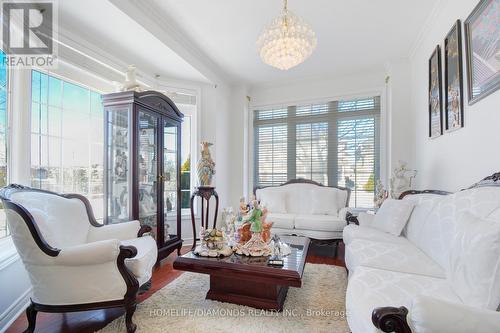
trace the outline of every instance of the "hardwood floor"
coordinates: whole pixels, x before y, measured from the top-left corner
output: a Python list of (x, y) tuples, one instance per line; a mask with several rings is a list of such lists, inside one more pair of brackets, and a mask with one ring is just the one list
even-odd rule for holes
[[(124, 314), (122, 309), (111, 309), (91, 311), (60, 314), (38, 313), (37, 318), (36, 333), (41, 332), (54, 333), (59, 332), (63, 333), (67, 332), (76, 333), (91, 333), (103, 328), (110, 322)], [(154, 269), (151, 289), (138, 297), (140, 303), (182, 274), (181, 271), (173, 270), (172, 264), (177, 254), (173, 253)], [(306, 262), (311, 263), (344, 266), (344, 246), (341, 242), (336, 257), (318, 255), (314, 250), (310, 250), (307, 257)], [(28, 326), (24, 311), (13, 323), (7, 330), (6, 333), (16, 333), (23, 332)], [(181, 253), (187, 253), (191, 247), (185, 246)]]

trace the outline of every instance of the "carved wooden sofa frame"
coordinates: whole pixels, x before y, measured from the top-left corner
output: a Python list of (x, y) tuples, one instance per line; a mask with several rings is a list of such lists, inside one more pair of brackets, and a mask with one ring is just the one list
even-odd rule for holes
[[(25, 332), (34, 332), (36, 323), (37, 312), (56, 313), (60, 313), (84, 311), (101, 309), (122, 307), (126, 310), (125, 319), (127, 331), (129, 333), (135, 332), (137, 326), (132, 322), (132, 317), (136, 309), (137, 304), (136, 297), (140, 290), (148, 290), (151, 285), (151, 279), (140, 287), (138, 281), (131, 271), (125, 266), (125, 258), (134, 258), (137, 254), (137, 248), (133, 246), (125, 246), (121, 245), (116, 264), (119, 271), (125, 282), (127, 289), (123, 299), (119, 300), (80, 304), (62, 305), (49, 305), (36, 303), (32, 301), (26, 310), (27, 317), (29, 326)], [(10, 200), (11, 195), (17, 192), (24, 191), (38, 192), (55, 195), (69, 199), (79, 199), (85, 206), (90, 224), (95, 227), (100, 227), (105, 226), (96, 220), (89, 200), (84, 196), (77, 194), (61, 194), (45, 190), (37, 189), (15, 184), (12, 184), (0, 190), (0, 197), (6, 209), (11, 209), (20, 215), (26, 224), (35, 242), (41, 251), (47, 255), (53, 257), (59, 256), (60, 249), (52, 247), (47, 243), (40, 231), (32, 215), (23, 207), (15, 203)], [(151, 232), (151, 227), (143, 224), (138, 231), (137, 237), (141, 237), (146, 233)]]

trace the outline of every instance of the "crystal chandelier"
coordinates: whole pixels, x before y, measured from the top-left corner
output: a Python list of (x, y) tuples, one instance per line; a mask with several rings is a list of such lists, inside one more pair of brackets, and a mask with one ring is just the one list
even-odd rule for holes
[(311, 27), (300, 18), (288, 10), (287, 0), (284, 0), (284, 6), (280, 15), (274, 19), (268, 27), (262, 32), (257, 41), (260, 56), (263, 62), (267, 64), (282, 70), (287, 70), (305, 61), (312, 53), (316, 47), (317, 41), (315, 34)]

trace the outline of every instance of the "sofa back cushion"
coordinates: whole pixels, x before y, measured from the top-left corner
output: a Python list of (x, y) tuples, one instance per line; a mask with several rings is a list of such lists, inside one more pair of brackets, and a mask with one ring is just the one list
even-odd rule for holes
[(439, 201), (440, 201), (445, 197), (442, 195), (425, 193), (425, 194), (406, 195), (403, 200), (413, 203), (414, 207), (407, 224), (405, 228), (402, 233), (407, 239), (418, 247), (420, 247), (419, 245), (421, 234), (423, 227), (427, 220), (428, 216)]
[(464, 212), (457, 217), (456, 232), (451, 243), (451, 250), (449, 254), (449, 259), (450, 263), (447, 272), (447, 276), (451, 283), (451, 287), (464, 303), (474, 307), (478, 307), (484, 309), (496, 310), (500, 303), (500, 219), (493, 220), (480, 218), (468, 212)]
[(268, 209), (268, 211), (274, 214), (281, 214), (286, 213), (287, 209), (286, 208), (286, 203), (287, 193), (279, 188), (272, 187), (268, 188), (262, 189), (257, 190), (256, 195), (257, 193), (257, 199), (260, 200), (262, 206)]
[(338, 215), (339, 210), (344, 207), (346, 207), (347, 191), (341, 190), (336, 188), (326, 187), (316, 187), (311, 190), (311, 196), (312, 200), (311, 209), (311, 213), (317, 215)]
[(42, 235), (49, 245), (56, 248), (62, 248), (85, 243), (86, 241), (90, 223), (89, 222), (85, 206), (79, 199), (68, 199), (57, 195), (33, 191), (21, 191), (11, 195), (11, 201), (24, 207), (33, 217)]
[[(257, 189), (256, 194), (257, 200), (260, 200), (262, 204), (266, 206), (271, 213), (307, 214), (328, 215), (338, 215), (339, 209), (346, 206), (347, 196), (348, 191), (330, 187), (323, 187), (312, 184), (304, 183), (294, 183), (281, 186), (272, 187), (268, 187), (261, 189)], [(279, 204), (275, 204), (277, 200), (281, 200)], [(285, 211), (281, 211), (284, 207)]]
[(500, 187), (480, 187), (457, 192), (446, 196), (435, 205), (426, 219), (419, 236), (417, 246), (447, 271), (449, 268), (449, 254), (451, 249), (450, 245), (455, 235), (458, 216), (466, 212), (468, 212), (480, 218), (486, 218), (500, 208)]

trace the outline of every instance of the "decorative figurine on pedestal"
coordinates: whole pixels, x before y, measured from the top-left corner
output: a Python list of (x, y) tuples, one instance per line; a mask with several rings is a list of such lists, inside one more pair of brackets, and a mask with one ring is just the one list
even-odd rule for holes
[(392, 198), (398, 199), (401, 194), (405, 191), (410, 190), (412, 186), (412, 180), (417, 176), (417, 170), (412, 170), (407, 168), (407, 162), (400, 160), (397, 167), (394, 169), (393, 174), (390, 180), (390, 193)]
[(210, 152), (208, 148), (214, 144), (204, 141), (200, 143), (202, 148), (201, 157), (197, 164), (197, 173), (199, 181), (199, 185), (202, 187), (207, 187), (211, 186), (213, 176), (215, 173), (215, 163), (211, 157)]

